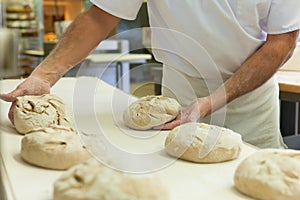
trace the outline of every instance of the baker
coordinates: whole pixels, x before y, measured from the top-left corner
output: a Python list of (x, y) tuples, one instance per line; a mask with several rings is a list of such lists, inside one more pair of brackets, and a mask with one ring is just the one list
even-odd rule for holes
[[(263, 148), (268, 147), (282, 148), (284, 145), (279, 128), (279, 110), (278, 85), (274, 74), (292, 55), (299, 34), (300, 24), (299, 0), (286, 1), (282, 0), (186, 0), (147, 0), (148, 9), (152, 35), (152, 43), (153, 53), (156, 59), (164, 64), (163, 68), (162, 95), (177, 98), (184, 108), (180, 116), (175, 120), (162, 127), (164, 129), (171, 129), (182, 123), (199, 120), (231, 129), (241, 134), (244, 141)], [(134, 20), (144, 0), (90, 0), (93, 4), (87, 11), (77, 17), (49, 56), (33, 71), (31, 75), (14, 90), (7, 94), (1, 94), (0, 98), (6, 101), (14, 102), (18, 96), (27, 95), (38, 95), (50, 92), (50, 88), (70, 69), (84, 59), (95, 47), (101, 40), (105, 39), (121, 19)], [(11, 121), (14, 107), (13, 103), (9, 114)]]

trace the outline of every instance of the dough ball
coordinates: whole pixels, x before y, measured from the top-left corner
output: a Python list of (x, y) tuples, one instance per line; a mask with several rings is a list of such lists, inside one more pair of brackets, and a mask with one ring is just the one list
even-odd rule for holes
[(167, 190), (161, 182), (158, 176), (150, 175), (128, 175), (104, 166), (94, 159), (91, 159), (73, 167), (66, 172), (58, 179), (54, 182), (54, 200), (167, 200), (169, 197)]
[(64, 127), (71, 130), (74, 130), (74, 124), (72, 116), (69, 110), (64, 103), (60, 98), (52, 94), (46, 94), (41, 96), (26, 96), (18, 97), (16, 101), (16, 107), (14, 111), (14, 121), (15, 127), (18, 132), (22, 134), (26, 134), (34, 131), (38, 131), (48, 127)]
[(136, 101), (129, 105), (129, 106), (125, 111), (123, 115), (123, 119), (125, 124), (129, 127), (133, 129), (141, 130), (145, 130), (153, 128), (153, 127), (161, 125), (172, 120), (176, 118), (180, 111), (181, 107), (179, 103), (175, 99), (166, 97), (158, 96), (146, 96)]
[(78, 135), (74, 132), (56, 129), (47, 129), (46, 132), (35, 132), (30, 134), (26, 134), (22, 139), (21, 144), (21, 155), (22, 159), (31, 164), (42, 167), (52, 169), (58, 169), (62, 170), (67, 169), (92, 157), (82, 144)]
[[(228, 129), (216, 126), (203, 123), (187, 123), (173, 129), (168, 135), (165, 141), (165, 146), (166, 152), (170, 155), (181, 159), (198, 163), (213, 163), (226, 161), (234, 159), (238, 157), (240, 153), (243, 143), (240, 135)], [(208, 151), (212, 148), (210, 152)], [(207, 145), (205, 145), (207, 141)]]
[(252, 197), (263, 200), (296, 200), (300, 199), (300, 151), (293, 150), (275, 149), (264, 149), (256, 152), (248, 157), (240, 163), (236, 170), (234, 175), (234, 179), (235, 187), (241, 192)]

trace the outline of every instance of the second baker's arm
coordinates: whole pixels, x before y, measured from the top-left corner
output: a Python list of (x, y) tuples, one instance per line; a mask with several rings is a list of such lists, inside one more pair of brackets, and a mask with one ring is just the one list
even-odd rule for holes
[(273, 76), (276, 72), (292, 55), (297, 43), (297, 39), (299, 34), (299, 30), (281, 34), (268, 35), (265, 43), (245, 61), (239, 69), (228, 80), (209, 96), (197, 99), (196, 101), (182, 111), (181, 115), (178, 116), (176, 120), (167, 124), (162, 127), (164, 129), (171, 129), (183, 123), (194, 121), (207, 116), (233, 100), (247, 93), (252, 91), (260, 86)]

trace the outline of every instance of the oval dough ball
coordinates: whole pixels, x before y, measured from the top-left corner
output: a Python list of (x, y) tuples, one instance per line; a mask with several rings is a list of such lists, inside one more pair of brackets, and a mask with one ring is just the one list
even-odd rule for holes
[[(243, 143), (240, 135), (228, 129), (216, 126), (203, 123), (187, 123), (173, 129), (168, 135), (165, 141), (165, 146), (166, 152), (170, 155), (181, 159), (198, 163), (213, 163), (226, 161), (235, 159), (239, 156)], [(205, 140), (209, 144), (216, 144), (212, 147), (209, 145), (204, 145)], [(208, 151), (212, 148), (210, 152)]]
[(123, 119), (125, 124), (129, 127), (133, 129), (141, 130), (145, 130), (153, 128), (153, 127), (161, 125), (172, 120), (176, 118), (180, 111), (181, 107), (179, 103), (175, 99), (166, 97), (158, 96), (146, 96), (136, 101), (129, 105), (129, 106), (125, 111), (123, 115)]
[(91, 159), (83, 163), (73, 167), (66, 172), (58, 179), (54, 182), (54, 200), (165, 200), (169, 199), (169, 195), (166, 189), (160, 180), (158, 176), (146, 175), (128, 175), (104, 166), (94, 159)]
[(14, 111), (14, 124), (17, 131), (21, 134), (26, 134), (35, 131), (43, 130), (44, 128), (53, 127), (64, 127), (71, 130), (75, 130), (74, 125), (73, 119), (69, 110), (61, 99), (55, 95), (51, 94), (46, 94), (41, 96), (26, 96), (18, 97), (16, 101), (16, 107)]
[(300, 151), (293, 150), (275, 149), (263, 149), (265, 150), (260, 150), (251, 155), (241, 162), (237, 168), (234, 175), (234, 179), (235, 187), (241, 192), (255, 198), (263, 200), (296, 200), (300, 199)]
[(62, 170), (70, 168), (72, 166), (87, 160), (92, 157), (82, 144), (78, 135), (74, 132), (56, 129), (47, 129), (46, 132), (35, 132), (30, 134), (26, 134), (22, 139), (21, 144), (21, 155), (22, 159), (31, 164), (42, 167), (52, 169), (57, 169)]

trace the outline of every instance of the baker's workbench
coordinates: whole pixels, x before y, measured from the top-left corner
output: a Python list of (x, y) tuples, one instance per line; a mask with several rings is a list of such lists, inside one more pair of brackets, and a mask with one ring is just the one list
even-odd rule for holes
[(280, 98), (283, 100), (298, 102), (300, 101), (300, 42), (298, 42), (293, 54), (293, 55), (280, 69), (277, 73), (278, 83), (279, 81), (280, 93)]
[(300, 125), (299, 111), (300, 111), (299, 107), (300, 97), (300, 68), (298, 71), (295, 67), (290, 69), (289, 68), (285, 69), (282, 69), (277, 72), (277, 77), (279, 85), (280, 91), (280, 95), (279, 97), (281, 101), (281, 129), (283, 136), (294, 135), (298, 135), (300, 128), (299, 123)]
[[(131, 130), (125, 127), (122, 122), (122, 113), (126, 106), (134, 98), (129, 96), (120, 90), (115, 88), (96, 78), (80, 77), (82, 78), (63, 78), (53, 87), (51, 92), (62, 98), (64, 102), (73, 109), (76, 122), (79, 122), (77, 127), (80, 132), (95, 134), (103, 133), (113, 145), (124, 151), (145, 154), (163, 149), (164, 141), (168, 131), (139, 131)], [(239, 158), (232, 161), (216, 164), (198, 164), (174, 159), (173, 161), (152, 171), (160, 175), (165, 183), (170, 192), (172, 200), (180, 200), (185, 199), (192, 200), (207, 199), (222, 200), (226, 199), (235, 200), (244, 200), (251, 199), (236, 191), (233, 181), (233, 174), (238, 164), (249, 155), (257, 150), (257, 149), (249, 145), (244, 145)], [(22, 160), (20, 156), (20, 143), (23, 136), (18, 134), (8, 120), (7, 115), (11, 103), (0, 101), (1, 115), (1, 159), (2, 157), (1, 180), (5, 188), (1, 190), (2, 195), (6, 193), (7, 199), (26, 200), (48, 200), (52, 199), (53, 183), (64, 171), (50, 170), (29, 165)], [(16, 87), (22, 80), (3, 80), (1, 83), (1, 93), (10, 91)], [(162, 154), (157, 154), (158, 157), (162, 157), (167, 156)], [(131, 164), (131, 161), (126, 162)]]
[(288, 101), (292, 101), (299, 102), (300, 100), (300, 71), (293, 71), (285, 70), (281, 70), (277, 72), (277, 78), (279, 83), (280, 93), (280, 99)]

